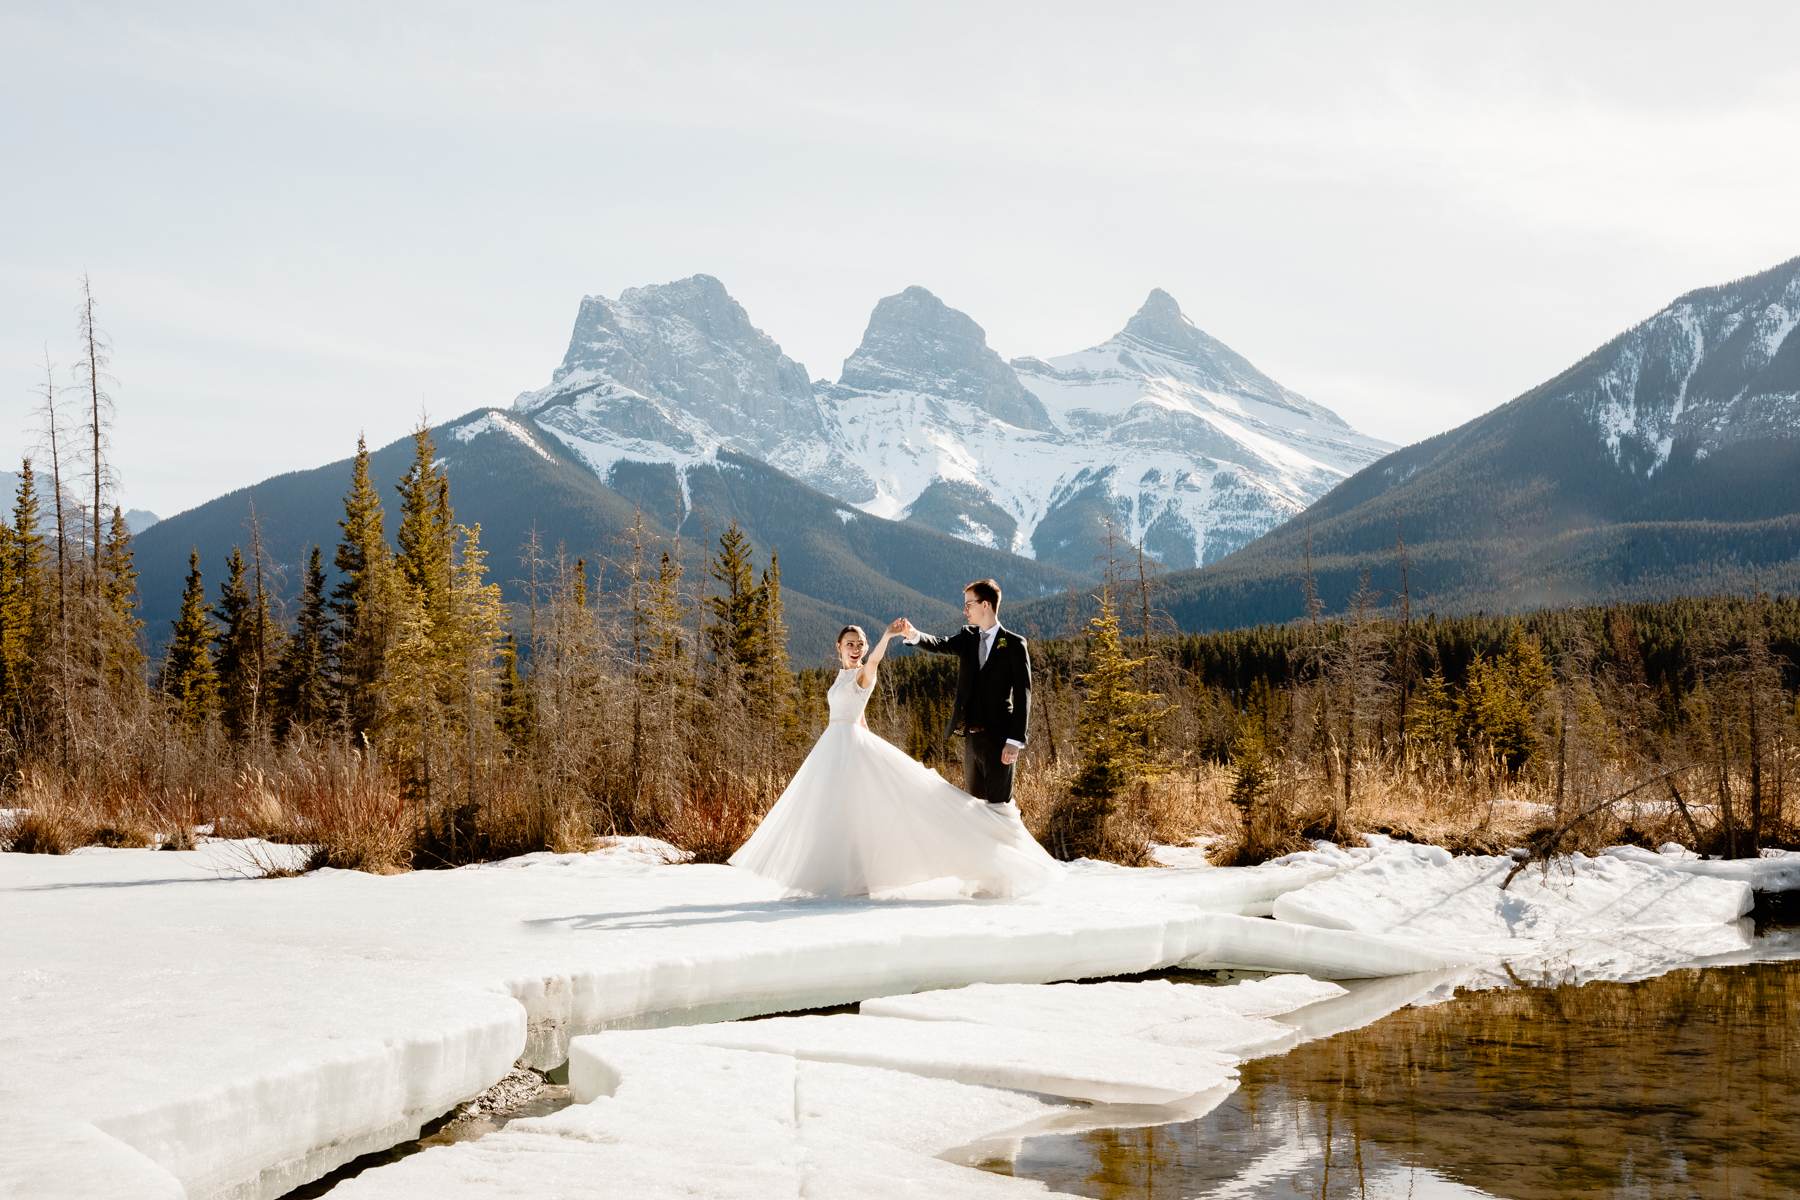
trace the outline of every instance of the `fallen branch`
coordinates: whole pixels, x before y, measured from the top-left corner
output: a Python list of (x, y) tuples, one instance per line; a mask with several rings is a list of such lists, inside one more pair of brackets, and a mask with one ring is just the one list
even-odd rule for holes
[(1532, 861), (1553, 856), (1564, 837), (1575, 828), (1596, 814), (1648, 787), (1671, 780), (1673, 776), (1692, 768), (1696, 764), (1686, 764), (1660, 773), (1581, 811), (1545, 836), (1530, 839), (1537, 844), (1514, 852), (1516, 863), (1499, 887), (1504, 891), (1519, 873)]

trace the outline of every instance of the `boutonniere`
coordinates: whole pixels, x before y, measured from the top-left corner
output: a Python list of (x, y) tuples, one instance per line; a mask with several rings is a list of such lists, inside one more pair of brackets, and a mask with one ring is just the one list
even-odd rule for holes
[(1007, 639), (1003, 636), (996, 639), (995, 646), (996, 649), (1003, 648), (1007, 645)]

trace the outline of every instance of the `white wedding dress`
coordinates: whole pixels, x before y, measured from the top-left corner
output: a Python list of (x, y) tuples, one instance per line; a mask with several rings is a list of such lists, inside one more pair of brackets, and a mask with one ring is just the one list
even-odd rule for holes
[(972, 896), (1017, 896), (1061, 878), (1064, 869), (1030, 836), (1014, 805), (990, 805), (967, 794), (859, 723), (872, 691), (858, 686), (856, 669), (841, 670), (828, 692), (830, 723), (773, 807), (729, 863), (801, 892), (828, 897), (946, 892)]

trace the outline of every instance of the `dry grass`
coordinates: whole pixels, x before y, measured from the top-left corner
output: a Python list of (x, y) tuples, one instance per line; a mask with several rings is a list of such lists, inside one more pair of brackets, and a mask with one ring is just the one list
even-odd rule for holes
[(736, 803), (718, 796), (689, 797), (673, 816), (659, 836), (691, 854), (693, 863), (723, 863), (746, 841), (760, 820), (761, 814), (746, 803)]
[[(86, 845), (192, 847), (196, 828), (224, 837), (309, 846), (308, 867), (327, 866), (384, 873), (496, 859), (539, 850), (585, 852), (599, 833), (643, 833), (665, 838), (701, 862), (722, 863), (749, 837), (786, 778), (729, 775), (694, 790), (670, 816), (632, 821), (630, 800), (582, 775), (552, 779), (526, 766), (495, 761), (429, 796), (407, 794), (393, 770), (372, 755), (337, 742), (300, 739), (232, 749), (219, 739), (140, 745), (67, 774), (52, 766), (35, 767), (10, 780), (4, 805), (22, 810), (0, 834), (0, 850), (60, 854)], [(1542, 779), (1501, 780), (1473, 770), (1418, 776), (1373, 761), (1359, 768), (1347, 821), (1351, 836), (1378, 833), (1467, 853), (1496, 853), (1522, 844), (1542, 853), (1590, 852), (1606, 845), (1680, 842), (1708, 854), (1726, 849), (1708, 767), (1676, 779), (1694, 824), (1675, 807), (1664, 784), (1640, 788), (1614, 805), (1601, 802), (1655, 778), (1651, 768), (1589, 761), (1568, 780), (1562, 804)], [(1335, 788), (1290, 761), (1276, 764), (1262, 793), (1243, 808), (1232, 800), (1235, 771), (1226, 765), (1182, 760), (1107, 805), (1078, 804), (1069, 796), (1074, 764), (1050, 765), (1034, 753), (1017, 779), (1015, 796), (1028, 828), (1054, 853), (1145, 865), (1150, 845), (1212, 840), (1215, 863), (1251, 864), (1307, 847), (1331, 825)], [(1800, 846), (1800, 806), (1789, 800), (1786, 811), (1766, 811), (1760, 835), (1765, 846)], [(293, 873), (291, 857), (273, 853), (261, 874)], [(1739, 821), (1748, 809), (1747, 782), (1734, 780)]]

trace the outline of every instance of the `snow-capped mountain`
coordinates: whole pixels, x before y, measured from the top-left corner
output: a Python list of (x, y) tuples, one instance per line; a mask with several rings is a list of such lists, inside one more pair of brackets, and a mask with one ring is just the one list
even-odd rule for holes
[(1397, 538), (1404, 538), (1409, 563), (1408, 588), (1415, 609), (1508, 611), (1573, 603), (1800, 587), (1800, 257), (1756, 275), (1685, 294), (1542, 384), (1462, 426), (1396, 452), (1335, 487), (1298, 518), (1224, 561), (1167, 577), (1168, 608), (1185, 629), (1287, 620), (1303, 610), (1296, 576), (1310, 553), (1318, 593), (1331, 609), (1339, 609), (1364, 578), (1390, 597), (1401, 587)]
[(1614, 461), (1627, 471), (1648, 475), (1666, 467), (1673, 458), (1702, 458), (1729, 444), (1800, 430), (1800, 338), (1790, 336), (1800, 324), (1800, 270), (1792, 264), (1738, 283), (1704, 289), (1686, 295), (1601, 350), (1598, 371), (1579, 381), (1568, 400), (1593, 422)]
[(723, 448), (763, 460), (833, 495), (852, 500), (867, 498), (873, 491), (856, 464), (837, 453), (836, 431), (802, 366), (786, 356), (712, 276), (698, 275), (674, 283), (625, 290), (617, 301), (589, 295), (581, 303), (567, 353), (547, 387), (520, 396), (514, 406), (520, 418), (543, 428), (573, 448), (605, 480), (620, 461), (707, 463)]
[(1357, 433), (1328, 410), (1282, 387), (1187, 320), (1171, 297), (1157, 290), (1117, 336), (1087, 351), (1057, 358), (1003, 361), (976, 322), (918, 286), (881, 300), (837, 383), (811, 382), (712, 277), (695, 278), (583, 300), (567, 355), (548, 386), (518, 398), (515, 415), (562, 440), (607, 481), (622, 462), (667, 462), (685, 471), (725, 448), (756, 457), (876, 516), (907, 518), (970, 541), (1083, 571), (1091, 571), (1109, 517), (1120, 534), (1174, 567), (1213, 561), (1280, 523), (1389, 447)]

